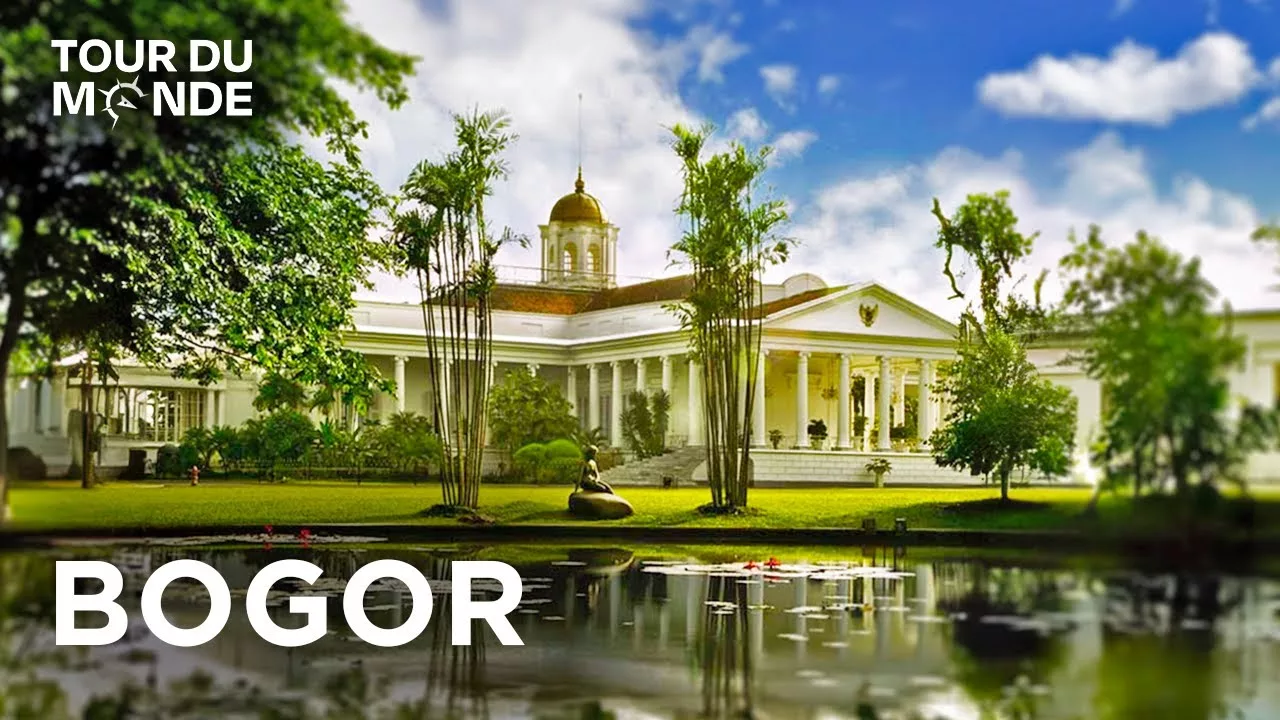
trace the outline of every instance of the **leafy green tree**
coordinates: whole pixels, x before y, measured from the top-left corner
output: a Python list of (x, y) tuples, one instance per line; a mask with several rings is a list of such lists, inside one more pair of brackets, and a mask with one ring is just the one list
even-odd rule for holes
[(546, 443), (557, 439), (574, 437), (577, 425), (568, 401), (556, 387), (543, 378), (535, 376), (523, 368), (504, 375), (503, 380), (491, 389), (489, 397), (490, 429), (492, 443), (512, 451), (532, 443)]
[[(0, 7), (0, 249), (0, 409), (4, 408), (9, 358), (24, 343), (56, 355), (59, 349), (110, 348), (203, 382), (253, 366), (293, 368), (307, 384), (322, 384), (333, 376), (376, 375), (359, 354), (342, 349), (339, 332), (348, 325), (353, 292), (368, 278), (380, 255), (369, 229), (382, 195), (370, 175), (358, 165), (356, 141), (366, 132), (338, 84), (372, 92), (393, 107), (405, 100), (402, 78), (412, 70), (413, 59), (385, 49), (346, 23), (344, 5), (334, 0), (219, 0), (174, 4), (128, 0), (15, 0)], [(172, 59), (186, 82), (250, 82), (253, 88), (253, 115), (225, 118), (128, 113), (107, 133), (102, 117), (52, 113), (54, 81), (103, 81), (72, 64), (63, 74), (51, 39), (95, 38), (132, 48), (136, 38), (222, 38), (237, 47), (253, 41), (253, 65), (237, 74), (220, 66), (207, 72), (188, 72), (186, 52)], [(339, 161), (326, 166), (294, 141), (301, 135), (322, 139)], [(144, 67), (135, 77), (142, 87), (174, 76)], [(3, 459), (0, 453), (0, 505), (7, 512)], [(7, 433), (7, 416), (0, 410), (0, 438)]]
[(302, 411), (308, 402), (308, 393), (303, 384), (285, 374), (278, 372), (267, 373), (259, 384), (257, 394), (254, 399), (253, 404), (254, 408), (260, 412), (270, 413), (279, 410), (287, 410)]
[(755, 196), (771, 150), (768, 146), (753, 153), (734, 141), (727, 151), (704, 158), (704, 149), (714, 130), (710, 125), (696, 130), (679, 124), (673, 128), (673, 147), (682, 164), (684, 187), (677, 210), (687, 225), (670, 252), (691, 267), (695, 282), (689, 296), (672, 307), (690, 336), (691, 354), (704, 369), (701, 385), (708, 460), (708, 483), (713, 499), (708, 509), (718, 512), (736, 512), (747, 506), (754, 399), (758, 365), (761, 361), (759, 312), (762, 305), (762, 275), (767, 268), (786, 259), (793, 241), (778, 235), (778, 228), (789, 219), (782, 200), (760, 200)]
[(1000, 482), (1002, 500), (1008, 500), (1010, 478), (1014, 469), (1025, 468), (1051, 474), (1069, 465), (1076, 423), (1076, 400), (1069, 390), (1041, 377), (1034, 365), (1027, 359), (1025, 349), (1009, 333), (997, 328), (987, 330), (983, 341), (962, 346), (958, 360), (942, 384), (952, 398), (953, 408), (945, 424), (931, 437), (935, 460), (939, 466), (966, 469), (985, 476), (993, 473)]
[(628, 396), (627, 406), (622, 415), (622, 423), (623, 437), (629, 448), (638, 458), (642, 459), (663, 454), (669, 422), (670, 398), (665, 392), (660, 391), (649, 397), (644, 392), (636, 391)]
[(1054, 316), (1040, 304), (1039, 293), (1045, 274), (1036, 281), (1034, 304), (1002, 288), (1005, 281), (1013, 278), (1016, 264), (1030, 254), (1036, 235), (1026, 235), (1017, 229), (1018, 219), (1009, 206), (1008, 192), (970, 195), (950, 219), (944, 215), (935, 198), (933, 212), (940, 225), (937, 246), (947, 251), (943, 271), (958, 299), (965, 299), (951, 265), (957, 252), (964, 253), (977, 269), (979, 280), (977, 311), (971, 302), (962, 315), (959, 342), (959, 360), (944, 374), (939, 388), (951, 398), (951, 412), (929, 441), (938, 466), (968, 469), (973, 475), (994, 476), (1000, 481), (1002, 500), (1008, 501), (1010, 475), (1018, 467), (1052, 474), (1068, 464), (1074, 443), (1076, 401), (1069, 391), (1041, 377), (1027, 356), (1023, 342), (1031, 335), (1048, 327)]
[(962, 339), (973, 333), (980, 334), (986, 327), (997, 327), (1024, 336), (1035, 331), (1047, 329), (1052, 323), (1051, 313), (1041, 305), (1040, 294), (1048, 271), (1043, 272), (1034, 283), (1033, 302), (1013, 293), (1002, 293), (1002, 283), (1013, 278), (1016, 265), (1030, 254), (1038, 233), (1027, 235), (1017, 230), (1018, 219), (1009, 205), (1010, 194), (1005, 190), (991, 194), (971, 194), (950, 219), (943, 214), (939, 201), (935, 197), (932, 211), (940, 226), (936, 246), (946, 252), (943, 272), (953, 292), (952, 299), (966, 299), (952, 265), (958, 252), (968, 258), (976, 269), (979, 281), (978, 298), (980, 317), (970, 305), (961, 314)]
[(398, 469), (404, 472), (416, 473), (430, 465), (439, 463), (442, 457), (440, 440), (427, 417), (408, 412), (393, 414), (378, 430), (378, 444)]
[(299, 412), (291, 410), (281, 410), (261, 418), (248, 421), (242, 431), (251, 456), (258, 466), (260, 472), (274, 480), (278, 465), (293, 463), (302, 459), (318, 439), (317, 429), (309, 417)]
[(403, 270), (417, 281), (425, 330), (434, 424), (440, 431), (444, 463), (441, 479), (444, 506), (473, 510), (478, 507), (492, 355), (492, 310), (490, 299), (497, 280), (494, 258), (500, 247), (509, 242), (528, 242), (506, 230), (494, 236), (485, 211), (485, 199), (492, 194), (494, 183), (508, 175), (503, 154), (516, 139), (504, 112), (477, 113), (454, 116), (456, 149), (439, 162), (421, 161), (401, 188), (403, 206), (394, 209), (393, 238)]
[(1171, 480), (1178, 496), (1185, 496), (1195, 481), (1208, 484), (1227, 479), (1237, 479), (1243, 450), (1268, 441), (1265, 429), (1275, 425), (1274, 413), (1260, 408), (1245, 408), (1234, 428), (1226, 412), (1232, 404), (1228, 374), (1242, 363), (1246, 346), (1233, 330), (1230, 308), (1218, 303), (1216, 289), (1201, 275), (1199, 258), (1185, 258), (1144, 232), (1122, 247), (1107, 246), (1094, 226), (1085, 239), (1073, 238), (1073, 250), (1062, 259), (1063, 275), (1069, 280), (1063, 302), (1073, 320), (1082, 347), (1074, 357), (1108, 397), (1124, 399), (1107, 405), (1102, 418), (1104, 444), (1094, 461), (1101, 466), (1111, 482), (1129, 481), (1136, 495), (1148, 489), (1158, 489)]

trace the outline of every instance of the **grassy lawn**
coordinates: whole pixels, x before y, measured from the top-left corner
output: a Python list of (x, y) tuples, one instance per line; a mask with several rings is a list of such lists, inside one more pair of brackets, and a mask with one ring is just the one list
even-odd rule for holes
[[(13, 488), (14, 530), (89, 528), (145, 529), (162, 527), (350, 523), (397, 524), (452, 524), (454, 520), (420, 517), (418, 512), (440, 501), (439, 486), (427, 485), (294, 482), (283, 484), (214, 481), (201, 485), (115, 482), (86, 492), (73, 483), (55, 482)], [(706, 488), (620, 488), (620, 493), (634, 504), (637, 515), (614, 524), (673, 527), (787, 527), (858, 528), (865, 517), (874, 517), (881, 528), (902, 517), (915, 529), (1065, 529), (1082, 526), (1079, 514), (1088, 501), (1089, 491), (1077, 488), (1018, 488), (1011, 494), (1018, 502), (1011, 507), (995, 507), (998, 489), (993, 488), (832, 488), (752, 489), (752, 512), (746, 516), (704, 517), (696, 509), (710, 500)], [(568, 487), (489, 485), (481, 490), (482, 512), (503, 524), (578, 524), (565, 511)], [(1104, 496), (1100, 522), (1106, 525), (1129, 524), (1133, 519), (1128, 502)], [(1280, 493), (1271, 491), (1262, 495), (1259, 528), (1280, 528)]]
[[(154, 484), (116, 482), (85, 492), (73, 483), (54, 482), (14, 488), (11, 495), (16, 529), (63, 528), (132, 528), (235, 525), (354, 523), (421, 524), (450, 523), (454, 520), (418, 517), (420, 511), (440, 501), (439, 486), (428, 485), (292, 482), (287, 484), (221, 483), (214, 481), (195, 488), (184, 483)], [(918, 489), (811, 488), (751, 490), (752, 513), (745, 516), (705, 517), (695, 509), (710, 500), (706, 488), (620, 488), (620, 493), (636, 507), (636, 515), (615, 524), (651, 526), (850, 527), (860, 527), (863, 517), (874, 517), (882, 528), (902, 516), (913, 528), (1041, 528), (1066, 526), (1088, 501), (1089, 492), (1078, 489), (1024, 489), (1015, 497), (1037, 504), (994, 511), (968, 506), (999, 497), (996, 488)], [(568, 487), (493, 485), (481, 488), (482, 512), (502, 524), (577, 524), (565, 511)]]

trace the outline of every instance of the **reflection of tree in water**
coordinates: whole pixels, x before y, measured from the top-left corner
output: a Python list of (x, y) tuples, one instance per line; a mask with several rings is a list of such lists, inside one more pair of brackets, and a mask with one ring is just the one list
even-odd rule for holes
[(1067, 647), (1062, 634), (1072, 627), (1048, 622), (1045, 613), (1062, 613), (1066, 605), (1060, 574), (1045, 571), (992, 568), (980, 563), (946, 563), (936, 567), (935, 574), (940, 580), (938, 608), (955, 616), (952, 625), (952, 648), (957, 681), (980, 707), (984, 717), (1009, 717), (1029, 720), (1037, 716), (1034, 686), (1047, 681), (1066, 659)]
[(18, 553), (0, 553), (0, 718), (51, 718), (66, 714), (65, 698), (58, 682), (40, 679), (34, 672), (36, 667), (55, 660), (35, 644), (35, 626), (38, 621), (52, 617), (55, 603), (54, 590), (54, 562), (52, 557)]
[[(436, 606), (432, 623), (431, 656), (427, 680), (427, 704), (423, 718), (431, 715), (429, 708), (434, 699), (443, 700), (445, 717), (488, 717), (487, 688), (484, 672), (486, 658), (485, 654), (488, 626), (483, 620), (471, 620), (471, 646), (456, 646), (452, 644), (452, 593), (439, 593), (435, 601)], [(451, 564), (445, 559), (432, 559), (432, 578), (443, 579), (449, 576)]]
[(707, 602), (696, 648), (697, 661), (702, 671), (704, 710), (705, 717), (753, 717), (752, 684), (754, 680), (751, 653), (749, 611), (747, 585), (732, 577), (710, 576), (708, 580)]
[(1158, 577), (1133, 574), (1106, 578), (1102, 612), (1102, 654), (1097, 666), (1098, 688), (1094, 710), (1099, 719), (1142, 717), (1202, 720), (1230, 715), (1223, 698), (1224, 674), (1242, 683), (1234, 689), (1249, 695), (1253, 689), (1243, 686), (1242, 653), (1226, 653), (1218, 648), (1219, 630), (1225, 617), (1239, 610), (1245, 594), (1239, 583), (1225, 583), (1220, 578), (1179, 575)]

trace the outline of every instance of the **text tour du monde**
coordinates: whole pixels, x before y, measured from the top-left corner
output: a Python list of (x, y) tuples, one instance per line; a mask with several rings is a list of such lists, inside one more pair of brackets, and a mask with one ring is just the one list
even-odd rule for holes
[[(195, 647), (211, 641), (227, 626), (233, 601), (227, 582), (215, 568), (201, 561), (182, 558), (161, 566), (146, 579), (141, 596), (141, 615), (152, 636), (174, 647)], [(363, 641), (379, 647), (397, 647), (412, 641), (426, 629), (434, 606), (430, 583), (415, 567), (403, 561), (386, 559), (372, 562), (356, 571), (347, 582), (343, 596), (343, 610), (347, 626)], [(125, 609), (117, 602), (124, 587), (123, 575), (117, 566), (105, 561), (57, 561), (55, 575), (55, 644), (62, 646), (100, 646), (118, 642), (126, 635), (129, 623)], [(519, 573), (507, 563), (491, 561), (456, 561), (451, 564), (451, 621), (452, 645), (470, 646), (474, 620), (485, 620), (502, 645), (524, 645), (507, 617), (520, 602), (524, 591)], [(257, 635), (279, 647), (300, 647), (319, 640), (327, 633), (326, 597), (321, 595), (296, 595), (288, 598), (288, 612), (307, 617), (305, 626), (285, 629), (272, 620), (267, 610), (267, 597), (275, 584), (287, 578), (314, 584), (324, 573), (320, 567), (304, 560), (288, 559), (271, 563), (260, 570), (249, 584), (245, 599), (246, 616)], [(191, 579), (205, 586), (210, 598), (209, 615), (194, 628), (177, 628), (165, 617), (161, 602), (166, 587), (179, 578)], [(364, 599), (371, 585), (387, 577), (407, 585), (413, 603), (408, 617), (399, 628), (381, 628), (371, 622), (366, 615)], [(502, 590), (497, 600), (479, 601), (473, 598), (473, 580), (495, 580)], [(105, 627), (76, 628), (76, 613), (102, 613), (108, 618)], [(93, 578), (103, 583), (102, 591), (92, 594), (77, 594), (77, 580)]]

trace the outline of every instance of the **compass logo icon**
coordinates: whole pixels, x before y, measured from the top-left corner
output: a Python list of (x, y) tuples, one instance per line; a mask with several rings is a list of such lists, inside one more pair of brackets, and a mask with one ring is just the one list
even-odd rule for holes
[(116, 108), (135, 110), (137, 106), (120, 90), (128, 89), (138, 98), (147, 97), (138, 84), (140, 76), (132, 81), (123, 84), (118, 80), (112, 88), (100, 91), (106, 96), (104, 102), (104, 112), (113, 118), (112, 131), (119, 119)]

